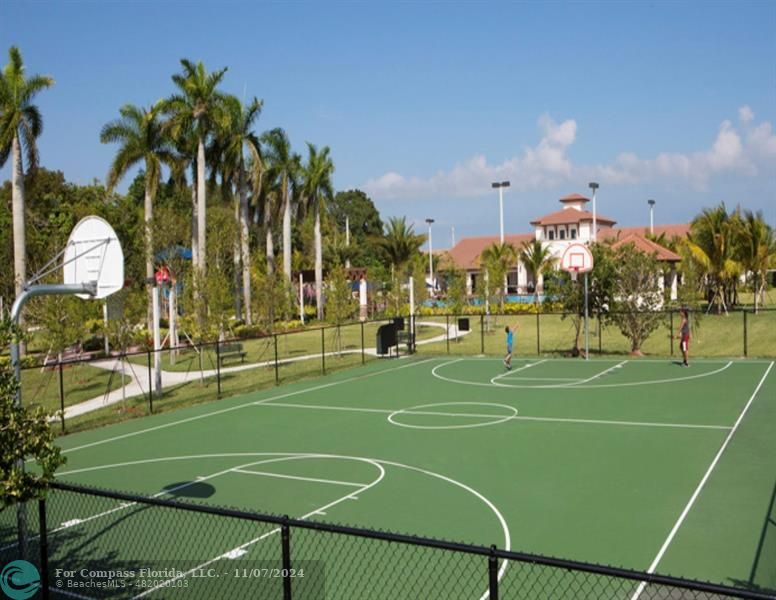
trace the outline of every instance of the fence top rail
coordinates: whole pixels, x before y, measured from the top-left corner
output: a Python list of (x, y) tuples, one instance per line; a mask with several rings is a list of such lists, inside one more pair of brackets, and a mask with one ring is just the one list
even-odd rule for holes
[(693, 580), (678, 578), (615, 567), (500, 549), (495, 546), (488, 547), (371, 529), (296, 519), (291, 517), (266, 514), (216, 506), (202, 505), (123, 492), (111, 491), (54, 480), (49, 486), (53, 489), (78, 494), (88, 495), (188, 511), (294, 527), (343, 535), (438, 549), (497, 558), (618, 578), (754, 600), (776, 600), (776, 595)]

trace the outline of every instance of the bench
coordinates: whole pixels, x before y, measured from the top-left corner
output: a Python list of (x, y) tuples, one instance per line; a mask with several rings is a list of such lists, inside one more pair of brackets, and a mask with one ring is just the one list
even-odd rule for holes
[(397, 330), (397, 344), (406, 344), (408, 352), (413, 353), (415, 348), (415, 341), (414, 337), (409, 331), (405, 330)]
[(243, 345), (240, 343), (228, 343), (219, 345), (219, 356), (220, 366), (222, 366), (225, 359), (239, 356), (241, 363), (244, 363), (245, 357), (247, 356), (247, 352), (243, 350)]

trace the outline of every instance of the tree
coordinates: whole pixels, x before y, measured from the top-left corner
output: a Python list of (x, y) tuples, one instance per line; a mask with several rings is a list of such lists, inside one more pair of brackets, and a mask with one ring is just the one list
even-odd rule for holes
[(254, 124), (260, 114), (263, 102), (254, 97), (250, 104), (244, 106), (239, 99), (233, 96), (226, 96), (225, 107), (228, 117), (228, 126), (220, 132), (216, 141), (217, 152), (224, 168), (222, 172), (225, 184), (236, 186), (239, 202), (236, 208), (236, 217), (239, 241), (235, 262), (242, 262), (242, 285), (246, 324), (252, 324), (251, 307), (250, 252), (248, 183), (253, 182), (252, 195), (257, 196), (262, 183), (263, 165), (259, 139), (252, 130)]
[(178, 93), (163, 101), (162, 106), (165, 112), (170, 115), (169, 127), (173, 137), (179, 139), (186, 138), (189, 131), (193, 131), (197, 142), (197, 156), (196, 161), (197, 217), (198, 247), (195, 259), (200, 278), (204, 277), (206, 270), (207, 253), (206, 242), (206, 215), (205, 144), (209, 136), (224, 123), (225, 113), (223, 109), (224, 95), (217, 89), (228, 68), (209, 73), (202, 62), (195, 64), (186, 59), (181, 59), (182, 72), (172, 76), (172, 81), (178, 89)]
[(323, 282), (322, 267), (321, 212), (324, 208), (325, 201), (333, 197), (333, 188), (331, 178), (334, 171), (334, 166), (329, 156), (329, 147), (327, 146), (318, 151), (315, 145), (308, 142), (308, 162), (301, 170), (302, 184), (301, 192), (305, 211), (314, 211), (315, 266), (317, 318), (323, 320), (323, 309), (322, 286)]
[[(61, 454), (60, 448), (55, 445), (48, 415), (42, 407), (26, 408), (17, 402), (18, 383), (9, 362), (0, 362), (0, 446), (3, 450), (0, 454), (0, 492), (2, 496), (2, 510), (12, 505), (25, 502), (42, 496), (58, 467), (65, 463), (66, 459)], [(9, 319), (3, 319), (0, 323), (0, 346), (7, 347), (16, 334)], [(23, 508), (19, 516), (21, 555), (26, 557), (26, 523)], [(23, 468), (27, 460), (33, 460), (37, 466), (35, 470)]]
[(533, 240), (524, 242), (519, 252), (519, 258), (525, 268), (531, 272), (534, 278), (535, 303), (538, 307), (539, 279), (543, 278), (544, 274), (555, 267), (558, 259), (551, 252), (549, 245), (545, 245), (539, 240)]
[(755, 313), (760, 303), (764, 303), (765, 289), (767, 282), (767, 274), (772, 265), (776, 256), (776, 237), (773, 230), (765, 221), (761, 211), (755, 214), (751, 211), (745, 211), (744, 215), (738, 222), (738, 229), (737, 233), (738, 241), (738, 255), (745, 272), (752, 276), (753, 284)]
[(496, 289), (499, 290), (500, 311), (504, 313), (504, 302), (507, 291), (506, 288), (506, 280), (508, 271), (514, 266), (517, 256), (517, 251), (513, 245), (509, 243), (494, 243), (483, 250), (480, 256), (480, 261), (485, 270), (487, 271), (488, 281), (501, 282)]
[(112, 191), (131, 168), (140, 163), (144, 166), (144, 198), (145, 246), (144, 251), (146, 284), (148, 301), (147, 308), (148, 331), (153, 331), (153, 317), (152, 313), (154, 268), (153, 243), (153, 208), (162, 173), (162, 164), (166, 165), (173, 171), (176, 167), (176, 159), (172, 143), (163, 130), (162, 124), (159, 119), (160, 105), (156, 105), (147, 110), (128, 104), (120, 109), (121, 118), (104, 125), (100, 137), (102, 143), (116, 143), (120, 144), (107, 176), (108, 191)]
[(643, 342), (658, 328), (664, 317), (661, 311), (663, 300), (659, 280), (662, 275), (659, 263), (654, 255), (648, 255), (640, 251), (631, 243), (618, 248), (614, 257), (616, 275), (613, 293), (613, 309), (609, 318), (631, 342), (631, 353), (640, 355)]
[(38, 107), (31, 102), (39, 92), (54, 85), (52, 77), (36, 75), (26, 78), (21, 53), (16, 46), (9, 48), (9, 62), (0, 74), (0, 167), (4, 166), (10, 156), (12, 156), (12, 207), (14, 262), (15, 290), (17, 296), (21, 293), (26, 282), (26, 237), (23, 150), (26, 155), (28, 172), (35, 172), (38, 162), (37, 138), (41, 135), (43, 128), (43, 120)]
[(390, 265), (395, 271), (400, 270), (419, 252), (420, 248), (426, 241), (426, 236), (415, 234), (413, 225), (407, 225), (405, 216), (398, 218), (390, 218), (385, 228), (384, 238), (381, 240), (380, 245), (387, 258)]
[(327, 211), (332, 218), (336, 229), (336, 238), (341, 246), (345, 248), (345, 238), (346, 220), (350, 235), (350, 243), (347, 250), (343, 252), (356, 266), (376, 266), (380, 260), (380, 247), (378, 241), (383, 236), (383, 225), (379, 213), (371, 200), (363, 191), (355, 189), (336, 193), (334, 197), (327, 205)]
[(692, 260), (696, 262), (701, 269), (709, 301), (709, 311), (716, 306), (718, 312), (727, 311), (727, 301), (731, 298), (730, 290), (735, 284), (736, 277), (741, 270), (735, 259), (735, 222), (727, 212), (724, 203), (715, 208), (703, 210), (691, 223), (691, 231), (685, 243)]
[(271, 173), (277, 178), (280, 190), (280, 199), (283, 212), (283, 261), (284, 273), (288, 282), (291, 282), (291, 261), (292, 253), (291, 230), (291, 218), (293, 199), (292, 188), (295, 183), (300, 166), (300, 156), (291, 152), (291, 144), (285, 131), (279, 127), (263, 133), (261, 140), (265, 148), (265, 160), (271, 169)]

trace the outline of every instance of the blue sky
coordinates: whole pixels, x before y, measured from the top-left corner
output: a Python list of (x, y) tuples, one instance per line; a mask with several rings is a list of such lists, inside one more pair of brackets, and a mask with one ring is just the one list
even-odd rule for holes
[[(173, 91), (170, 76), (179, 70), (179, 58), (201, 59), (210, 70), (228, 66), (224, 90), (265, 100), (258, 130), (285, 127), (296, 150), (304, 154), (306, 141), (331, 147), (337, 189), (362, 188), (370, 194), (384, 217), (405, 215), (425, 233), (424, 218), (433, 216), (435, 248), (449, 245), (451, 225), (457, 237), (498, 233), (498, 200), (490, 181), (509, 179), (513, 185), (504, 196), (507, 232), (528, 232), (530, 220), (560, 207), (556, 199), (570, 192), (586, 193), (589, 180), (599, 181), (598, 211), (626, 226), (648, 223), (647, 198), (654, 198), (656, 223), (687, 222), (703, 207), (720, 203), (763, 211), (772, 225), (776, 220), (776, 2), (410, 2), (372, 3), (350, 2), (4, 2), (0, 3), (0, 38), (5, 65), (8, 45), (19, 45), (29, 72), (52, 75), (57, 85), (37, 97), (46, 125), (39, 144), (42, 165), (63, 171), (68, 179), (83, 183), (104, 178), (115, 148), (99, 144), (99, 131), (126, 102), (145, 106)], [(4, 180), (11, 173), (8, 164), (0, 172)]]

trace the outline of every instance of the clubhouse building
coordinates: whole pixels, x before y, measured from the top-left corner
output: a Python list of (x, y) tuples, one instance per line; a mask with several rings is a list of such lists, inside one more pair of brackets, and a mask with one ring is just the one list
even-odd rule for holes
[[(662, 285), (671, 289), (671, 299), (677, 298), (677, 276), (676, 265), (682, 259), (679, 255), (647, 238), (650, 227), (615, 228), (616, 221), (601, 214), (596, 214), (596, 236), (593, 235), (593, 213), (586, 208), (589, 199), (576, 193), (560, 198), (561, 209), (538, 218), (530, 222), (534, 229), (532, 233), (504, 235), (504, 242), (509, 243), (519, 250), (526, 241), (541, 240), (559, 260), (566, 248), (573, 243), (590, 243), (593, 239), (611, 243), (613, 248), (630, 243), (643, 252), (654, 255), (663, 266)], [(476, 293), (483, 284), (480, 257), (484, 249), (499, 241), (499, 235), (463, 238), (447, 253), (457, 268), (464, 270), (467, 275), (467, 289), (470, 294)], [(507, 276), (508, 294), (532, 294), (543, 289), (543, 281), (541, 275), (537, 278), (518, 260)], [(665, 234), (665, 238), (685, 237), (689, 230), (689, 224), (656, 225), (651, 229), (654, 236)]]

